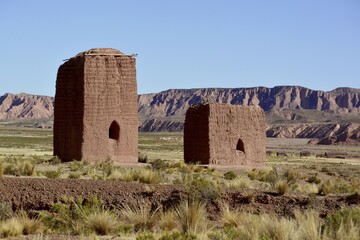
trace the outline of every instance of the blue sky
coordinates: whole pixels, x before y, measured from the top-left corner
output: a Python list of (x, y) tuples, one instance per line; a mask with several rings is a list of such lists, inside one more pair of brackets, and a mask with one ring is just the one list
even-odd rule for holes
[(288, 85), (298, 85), (321, 90), (329, 90), (343, 86), (360, 88), (360, 0), (354, 0), (211, 0), (89, 0), (63, 0), (59, 1), (39, 0), (0, 0), (0, 95), (6, 92), (17, 93), (22, 92), (54, 96), (57, 70), (64, 60), (71, 57), (82, 51), (96, 47), (112, 47), (129, 54), (137, 53), (137, 77), (139, 93), (147, 93), (176, 88), (225, 87), (242, 87)]

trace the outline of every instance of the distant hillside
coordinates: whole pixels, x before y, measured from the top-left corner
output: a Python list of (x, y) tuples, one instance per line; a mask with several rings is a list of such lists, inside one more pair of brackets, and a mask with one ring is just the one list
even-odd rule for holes
[(54, 109), (53, 104), (54, 97), (32, 95), (23, 93), (19, 94), (13, 94), (7, 93), (0, 97), (0, 119), (31, 119), (52, 118)]
[(261, 87), (247, 88), (240, 88), (224, 89), (218, 88), (178, 90), (169, 90), (154, 94), (146, 94), (138, 96), (138, 108), (141, 125), (141, 130), (145, 131), (164, 130), (177, 131), (182, 129), (181, 123), (183, 122), (186, 111), (190, 105), (197, 104), (203, 101), (210, 101), (248, 106), (252, 105), (262, 107), (267, 113), (267, 117), (268, 123), (301, 122), (360, 122), (359, 114), (360, 112), (360, 89), (343, 88), (339, 88), (329, 92), (319, 91), (297, 86), (279, 86), (272, 88)]
[[(247, 88), (230, 88), (180, 89), (169, 90), (151, 94), (138, 95), (138, 106), (140, 131), (182, 131), (185, 114), (189, 106), (203, 102), (216, 102), (234, 104), (249, 106), (253, 105), (262, 107), (266, 113), (267, 122), (272, 129), (280, 134), (271, 134), (268, 131), (269, 136), (279, 137), (284, 136), (279, 126), (302, 123), (310, 125), (334, 124), (360, 123), (360, 89), (348, 88), (338, 88), (328, 92), (310, 89), (298, 86), (279, 86), (272, 88), (261, 87)], [(53, 102), (54, 98), (45, 96), (38, 96), (26, 94), (6, 94), (0, 97), (0, 119), (20, 119), (53, 118)], [(310, 132), (317, 132), (312, 127)], [(284, 131), (290, 132), (283, 127)], [(295, 134), (293, 137), (300, 137)], [(302, 124), (302, 129), (305, 129)]]

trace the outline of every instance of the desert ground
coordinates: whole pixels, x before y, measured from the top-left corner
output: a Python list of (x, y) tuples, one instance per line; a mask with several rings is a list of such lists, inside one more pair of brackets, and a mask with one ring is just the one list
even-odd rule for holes
[[(327, 145), (321, 146), (306, 144), (310, 139), (287, 139), (271, 138), (267, 139), (268, 156), (265, 166), (225, 167), (187, 165), (183, 164), (183, 133), (139, 133), (139, 163), (130, 165), (115, 165), (108, 161), (91, 164), (85, 161), (74, 161), (63, 163), (57, 158), (52, 156), (52, 130), (16, 127), (16, 123), (3, 121), (0, 127), (0, 237), (14, 239), (214, 239), (360, 239), (360, 147), (353, 145)], [(310, 152), (310, 156), (300, 157), (300, 152)], [(326, 157), (325, 152), (334, 158)]]

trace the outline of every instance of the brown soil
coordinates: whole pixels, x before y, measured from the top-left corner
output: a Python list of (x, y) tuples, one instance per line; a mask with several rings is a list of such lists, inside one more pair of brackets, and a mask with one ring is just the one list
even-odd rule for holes
[[(116, 181), (88, 180), (56, 179), (23, 178), (9, 177), (2, 177), (0, 180), (0, 201), (7, 201), (11, 203), (14, 210), (22, 208), (25, 210), (49, 210), (54, 202), (60, 201), (65, 196), (83, 196), (85, 199), (91, 196), (96, 196), (104, 201), (105, 206), (114, 209), (118, 209), (127, 204), (147, 204), (154, 207), (160, 206), (163, 210), (170, 208), (177, 204), (181, 199), (187, 197), (187, 191), (182, 186), (172, 185), (149, 185), (137, 183), (128, 183)], [(341, 208), (353, 206), (360, 206), (360, 195), (354, 195), (309, 196), (308, 194), (291, 194), (280, 196), (271, 192), (249, 191), (237, 192), (230, 189), (226, 189), (217, 200), (208, 200), (207, 206), (212, 219), (217, 219), (219, 216), (221, 202), (227, 202), (231, 206), (240, 208), (246, 211), (257, 213), (274, 213), (281, 216), (292, 215), (294, 209), (314, 209), (318, 211), (322, 217), (331, 212)]]

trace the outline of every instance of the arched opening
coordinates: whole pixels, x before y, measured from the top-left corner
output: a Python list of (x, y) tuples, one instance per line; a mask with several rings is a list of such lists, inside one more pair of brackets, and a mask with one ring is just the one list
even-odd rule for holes
[(240, 139), (239, 139), (237, 143), (236, 149), (237, 151), (241, 151), (241, 152), (245, 153), (245, 150), (243, 141)]
[(109, 131), (109, 137), (110, 139), (119, 140), (120, 134), (120, 128), (119, 124), (115, 121), (113, 121), (110, 126)]

